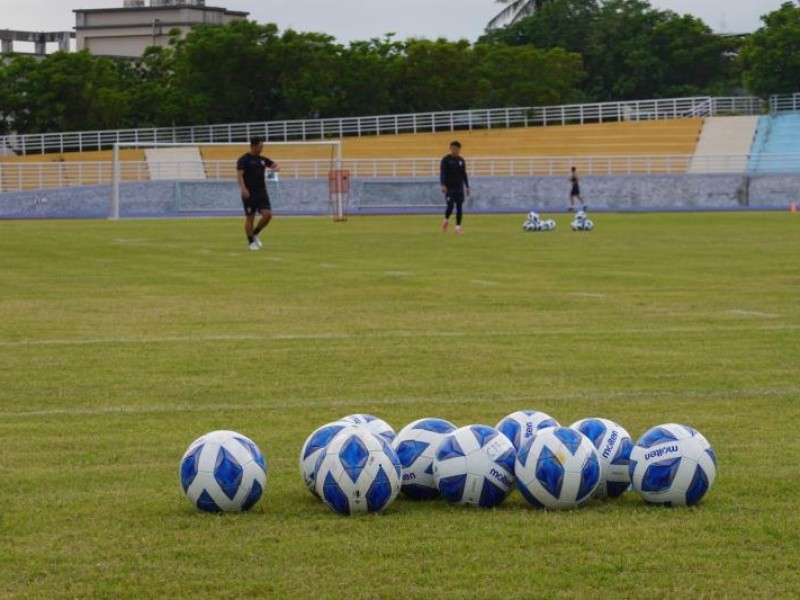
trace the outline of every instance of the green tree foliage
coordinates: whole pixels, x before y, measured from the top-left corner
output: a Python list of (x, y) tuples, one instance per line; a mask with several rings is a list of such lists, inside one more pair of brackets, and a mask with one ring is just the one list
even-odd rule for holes
[(774, 94), (785, 94), (797, 92), (800, 88), (800, 8), (792, 3), (786, 2), (777, 10), (763, 17), (764, 26), (746, 40), (740, 55), (745, 85), (754, 93), (763, 96)]
[(489, 31), (482, 41), (491, 44), (529, 45), (541, 48), (561, 48), (582, 55), (587, 76), (582, 87), (586, 99), (601, 101), (666, 97), (703, 93), (726, 93), (735, 86), (732, 60), (725, 41), (714, 34), (702, 21), (690, 16), (680, 16), (673, 12), (653, 9), (648, 2), (641, 0), (551, 0), (530, 16), (506, 28)]
[(341, 45), (328, 35), (280, 30), (273, 24), (262, 25), (251, 22), (235, 22), (225, 26), (198, 26), (182, 39), (175, 33), (168, 47), (150, 47), (139, 60), (131, 61), (95, 57), (87, 53), (54, 54), (40, 60), (14, 55), (0, 63), (0, 127), (21, 133), (180, 125), (367, 115), (572, 102), (578, 98), (578, 85), (584, 75), (579, 56), (562, 50), (542, 50), (524, 46), (474, 46), (467, 41), (423, 40), (394, 41), (391, 36)]

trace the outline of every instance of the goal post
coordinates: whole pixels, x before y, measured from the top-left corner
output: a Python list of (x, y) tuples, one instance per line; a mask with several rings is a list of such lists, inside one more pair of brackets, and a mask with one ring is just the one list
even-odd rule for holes
[[(205, 183), (218, 194), (220, 187), (236, 181), (236, 161), (249, 147), (248, 142), (227, 143), (131, 142), (114, 143), (112, 154), (111, 189), (109, 220), (119, 220), (124, 213), (121, 209), (125, 183), (162, 181), (175, 183), (175, 202), (180, 205), (182, 201), (182, 186), (197, 192)], [(313, 188), (314, 203), (324, 212), (327, 203), (329, 213), (335, 221), (346, 220), (349, 194), (349, 174), (343, 168), (342, 142), (338, 140), (266, 142), (263, 154), (281, 166), (280, 177), (267, 177), (267, 184), (282, 197), (281, 186), (292, 180), (316, 180), (319, 184), (298, 186), (299, 194)], [(211, 206), (211, 199), (197, 209), (213, 213), (222, 209)], [(328, 190), (324, 198), (320, 193), (324, 185)]]

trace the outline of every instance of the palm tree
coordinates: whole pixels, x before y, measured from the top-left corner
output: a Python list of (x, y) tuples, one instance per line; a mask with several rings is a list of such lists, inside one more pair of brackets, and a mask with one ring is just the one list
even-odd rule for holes
[(507, 24), (514, 24), (523, 18), (531, 15), (542, 7), (548, 0), (495, 0), (496, 2), (507, 6), (489, 22), (487, 28), (492, 29)]

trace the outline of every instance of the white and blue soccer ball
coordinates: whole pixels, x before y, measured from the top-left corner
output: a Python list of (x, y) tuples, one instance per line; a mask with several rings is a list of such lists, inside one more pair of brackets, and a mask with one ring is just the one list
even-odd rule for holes
[(699, 503), (713, 485), (717, 474), (716, 456), (707, 439), (697, 431), (688, 426), (672, 423), (668, 423), (651, 428), (638, 439), (631, 452), (629, 470), (633, 487), (646, 502), (674, 506), (691, 506)]
[(601, 418), (585, 418), (574, 423), (569, 427), (582, 433), (591, 441), (598, 452), (600, 464), (600, 481), (594, 495), (598, 497), (618, 497), (630, 487), (629, 461), (633, 443), (630, 435), (622, 426), (612, 420)]
[(527, 440), (518, 452), (515, 465), (515, 473), (517, 480), (517, 486), (522, 494), (534, 507), (550, 509), (573, 509), (588, 501), (594, 493), (600, 481), (600, 463), (597, 451), (590, 440), (578, 431), (563, 427), (541, 429)]
[(433, 476), (440, 493), (448, 502), (477, 507), (495, 507), (501, 504), (513, 489), (515, 479), (514, 474), (515, 449), (508, 439), (494, 428), (484, 425), (470, 425), (461, 428), (445, 436), (437, 450), (433, 462)]
[(523, 225), (523, 230), (527, 232), (540, 231), (542, 226), (542, 222), (538, 213), (534, 211), (530, 211)]
[(266, 488), (267, 468), (265, 457), (254, 442), (249, 438), (237, 432), (225, 430), (221, 430), (208, 433), (194, 441), (185, 452), (180, 462), (180, 479), (183, 490), (192, 505), (203, 511), (216, 513), (246, 511), (258, 502)]
[(346, 428), (355, 428), (356, 425), (343, 421), (335, 421), (322, 426), (318, 428), (310, 434), (304, 443), (300, 451), (299, 464), (300, 472), (304, 483), (311, 493), (316, 495), (315, 482), (315, 472), (317, 460), (320, 454), (327, 446), (336, 434)]
[(594, 229), (594, 224), (585, 211), (581, 210), (576, 214), (575, 218), (571, 223), (571, 227), (573, 231), (590, 231)]
[(552, 417), (546, 413), (534, 410), (524, 410), (511, 413), (505, 417), (496, 425), (496, 429), (505, 435), (513, 444), (515, 450), (519, 450), (523, 444), (539, 430), (550, 427), (558, 427), (559, 423)]
[(556, 224), (555, 220), (549, 219), (547, 220), (542, 221), (542, 226), (544, 231), (550, 231), (555, 230), (556, 226)]
[(401, 481), (401, 465), (398, 456), (386, 440), (362, 427), (342, 429), (319, 455), (315, 475), (316, 493), (335, 512), (345, 515), (361, 512), (381, 512), (394, 501), (400, 491)]
[(440, 494), (433, 477), (433, 460), (437, 449), (446, 435), (455, 431), (457, 427), (448, 421), (436, 418), (426, 418), (417, 420), (407, 425), (398, 433), (393, 446), (400, 460), (402, 468), (402, 480), (401, 491), (407, 496), (413, 499), (422, 500), (437, 498)]
[(396, 437), (396, 433), (392, 427), (385, 421), (371, 414), (366, 414), (360, 413), (350, 415), (343, 417), (340, 421), (353, 424), (359, 427), (363, 427), (375, 435), (379, 435), (384, 438), (390, 445)]

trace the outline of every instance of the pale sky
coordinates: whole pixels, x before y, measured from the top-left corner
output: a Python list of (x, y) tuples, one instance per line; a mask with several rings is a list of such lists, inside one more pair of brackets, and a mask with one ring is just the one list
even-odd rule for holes
[[(283, 29), (290, 28), (306, 32), (311, 31), (327, 33), (342, 42), (380, 37), (389, 32), (396, 33), (398, 39), (414, 37), (476, 40), (483, 32), (486, 22), (503, 7), (490, 0), (328, 0), (206, 0), (206, 5), (249, 12), (251, 19), (261, 23), (275, 22)], [(122, 7), (124, 0), (0, 0), (0, 29), (14, 29), (38, 31), (52, 31), (71, 30), (75, 23), (73, 9)], [(700, 18), (717, 31), (741, 33), (755, 31), (761, 24), (759, 17), (780, 7), (784, 0), (651, 0), (651, 5), (660, 9), (669, 9), (681, 14), (689, 13)]]

